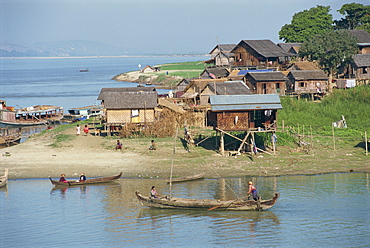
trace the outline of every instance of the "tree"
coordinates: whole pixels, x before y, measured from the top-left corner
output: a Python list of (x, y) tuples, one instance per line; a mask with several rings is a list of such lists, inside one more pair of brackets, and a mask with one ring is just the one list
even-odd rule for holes
[(333, 18), (330, 13), (329, 15), (330, 7), (321, 6), (317, 5), (319, 6), (294, 14), (292, 19), (291, 24), (287, 24), (283, 26), (279, 32), (279, 38), (285, 42), (290, 43), (302, 43), (306, 41), (311, 37), (325, 32), (333, 30)]
[(370, 6), (355, 3), (351, 3), (349, 4), (345, 4), (337, 11), (341, 14), (346, 16), (345, 17), (334, 21), (335, 25), (335, 29), (339, 30), (340, 29), (348, 29), (352, 30), (357, 29), (369, 29), (370, 23)]
[(356, 38), (348, 33), (347, 31), (331, 31), (319, 34), (315, 36), (311, 37), (305, 42), (301, 46), (299, 51), (299, 55), (301, 58), (305, 58), (310, 61), (317, 61), (324, 70), (328, 72), (329, 76), (329, 82), (331, 82), (332, 77), (333, 73), (337, 72), (338, 66), (343, 66), (350, 63), (352, 59), (352, 55), (356, 54), (358, 50), (357, 42)]

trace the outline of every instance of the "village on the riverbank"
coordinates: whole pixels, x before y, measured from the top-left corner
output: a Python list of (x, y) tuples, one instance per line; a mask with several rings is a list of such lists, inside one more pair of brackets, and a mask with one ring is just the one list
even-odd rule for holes
[[(278, 119), (278, 113), (282, 108), (281, 97), (288, 97), (310, 101), (320, 101), (334, 89), (343, 90), (370, 84), (370, 34), (363, 30), (353, 30), (348, 32), (358, 40), (358, 54), (353, 54), (353, 63), (341, 71), (332, 80), (316, 63), (307, 61), (298, 57), (299, 43), (283, 43), (275, 44), (269, 40), (242, 40), (237, 44), (219, 44), (211, 49), (209, 60), (202, 62), (203, 66), (196, 77), (174, 77), (171, 70), (162, 70), (163, 65), (148, 65), (139, 71), (120, 74), (112, 79), (119, 81), (128, 81), (137, 83), (137, 87), (128, 87), (102, 88), (97, 98), (102, 104), (68, 109), (69, 114), (61, 115), (58, 106), (36, 106), (16, 111), (1, 101), (1, 121), (5, 123), (11, 121), (14, 126), (35, 125), (47, 125), (52, 121), (62, 120), (73, 123), (69, 131), (50, 130), (41, 137), (33, 136), (20, 145), (8, 147), (21, 139), (14, 134), (5, 133), (3, 145), (7, 148), (1, 159), (4, 166), (11, 167), (10, 176), (14, 178), (45, 177), (60, 170), (58, 166), (75, 173), (82, 171), (90, 171), (91, 176), (110, 175), (125, 167), (125, 176), (154, 177), (165, 177), (171, 154), (173, 140), (168, 139), (175, 136), (181, 139), (181, 148), (175, 152), (182, 154), (178, 161), (178, 175), (187, 175), (201, 172), (199, 157), (208, 161), (219, 176), (234, 176), (242, 174), (266, 176), (273, 175), (360, 171), (366, 171), (369, 167), (367, 162), (357, 156), (358, 163), (352, 162), (352, 156), (367, 151), (367, 140), (356, 151), (349, 151), (344, 147), (336, 147), (334, 135), (333, 142), (326, 140), (319, 143), (324, 147), (334, 147), (334, 152), (330, 149), (323, 150), (318, 154), (312, 134), (303, 127), (297, 129), (284, 125), (284, 120)], [(87, 135), (76, 137), (74, 128), (77, 124), (88, 127)], [(343, 115), (341, 119), (332, 123), (333, 128), (347, 128), (346, 120)], [(148, 151), (148, 142), (155, 137), (160, 151)], [(118, 153), (114, 151), (116, 138), (124, 142), (123, 152)], [(55, 146), (55, 137), (75, 137)], [(158, 94), (158, 88), (170, 89), (168, 94)], [(204, 148), (203, 156), (196, 156), (192, 151), (200, 152), (199, 147)], [(295, 158), (292, 154), (308, 155), (305, 159)], [(289, 137), (290, 146), (279, 146), (287, 140), (287, 133)], [(329, 157), (333, 164), (323, 167)], [(158, 83), (158, 77), (162, 77), (163, 81)], [(54, 160), (53, 166), (47, 161)], [(150, 162), (150, 167), (144, 166)], [(25, 170), (19, 168), (26, 166)], [(99, 164), (98, 168), (93, 164)]]

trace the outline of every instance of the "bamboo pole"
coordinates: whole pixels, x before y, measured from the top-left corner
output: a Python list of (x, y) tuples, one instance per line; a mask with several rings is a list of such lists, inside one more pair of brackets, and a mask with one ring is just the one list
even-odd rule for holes
[(178, 129), (177, 127), (176, 132), (174, 139), (174, 144), (172, 158), (171, 168), (170, 177), (170, 199), (172, 196), (172, 178), (173, 174), (174, 162), (174, 158), (176, 150), (176, 141), (178, 134)]
[(334, 130), (334, 126), (332, 123), (332, 130), (333, 140), (333, 144), (334, 152), (336, 150), (335, 145), (335, 139)]
[(367, 133), (365, 130), (365, 151), (367, 157), (368, 155), (368, 144), (367, 137)]
[(283, 134), (284, 132), (285, 125), (284, 120), (282, 120), (282, 130)]

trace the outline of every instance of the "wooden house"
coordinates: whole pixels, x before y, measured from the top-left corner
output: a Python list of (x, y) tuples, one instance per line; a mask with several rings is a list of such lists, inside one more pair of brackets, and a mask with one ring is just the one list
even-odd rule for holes
[(277, 110), (282, 108), (281, 102), (278, 94), (253, 94), (251, 95), (211, 95), (210, 100), (211, 110), (209, 114), (209, 122), (212, 127), (225, 131), (245, 131), (252, 130), (257, 131), (268, 130), (276, 130)]
[(319, 65), (315, 62), (305, 61), (297, 61), (290, 63), (290, 64), (286, 70), (288, 71), (297, 70), (320, 70), (320, 69)]
[(248, 86), (253, 87), (252, 90), (257, 94), (277, 94), (284, 95), (286, 90), (286, 78), (284, 74), (282, 72), (278, 71), (268, 71), (266, 72), (248, 72), (245, 77), (245, 81)]
[(105, 115), (106, 126), (120, 126), (129, 123), (143, 124), (155, 121), (155, 109), (157, 106), (157, 100), (158, 96), (157, 91), (153, 90), (153, 87), (129, 87), (125, 88), (103, 88), (100, 93), (98, 100), (101, 100)]
[(253, 93), (249, 87), (242, 81), (241, 80), (239, 81), (229, 81), (221, 82), (215, 83), (217, 82), (208, 83), (208, 84), (203, 90), (200, 94), (200, 105), (205, 105), (209, 104), (209, 99), (210, 95), (244, 95), (251, 94)]
[(288, 77), (287, 86), (287, 92), (294, 93), (299, 95), (304, 94), (309, 94), (322, 93), (326, 91), (328, 83), (328, 77), (323, 70), (293, 70), (289, 72)]
[(209, 54), (211, 55), (211, 59), (208, 61), (206, 62), (210, 63), (214, 63), (214, 65), (218, 67), (221, 66), (230, 67), (230, 65), (232, 65), (234, 61), (234, 55), (231, 51), (235, 48), (236, 44), (222, 44), (218, 45), (214, 48), (212, 50)]
[(253, 67), (262, 69), (265, 68), (275, 68), (278, 70), (282, 70), (282, 67), (289, 61), (291, 57), (296, 56), (293, 54), (285, 51), (270, 40), (241, 40), (237, 45), (231, 52), (235, 54), (235, 61), (234, 66), (239, 67)]
[(142, 69), (139, 71), (142, 73), (150, 73), (160, 71), (160, 68), (158, 67), (153, 67), (148, 65), (146, 66)]
[(370, 80), (370, 53), (368, 54), (359, 54), (353, 55), (352, 71), (351, 74), (359, 81), (365, 81), (362, 83), (367, 84), (368, 84)]
[(200, 78), (203, 79), (211, 79), (226, 78), (229, 74), (229, 73), (228, 69), (224, 68), (216, 67), (218, 68), (207, 68), (200, 74)]
[(348, 32), (356, 38), (358, 43), (357, 43), (359, 50), (358, 54), (370, 54), (370, 34), (365, 30), (345, 30)]

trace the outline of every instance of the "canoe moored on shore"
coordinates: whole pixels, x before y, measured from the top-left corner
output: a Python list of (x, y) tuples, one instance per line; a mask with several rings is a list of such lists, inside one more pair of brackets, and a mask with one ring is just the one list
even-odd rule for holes
[(148, 197), (141, 195), (137, 190), (135, 193), (141, 205), (154, 208), (178, 209), (197, 210), (217, 210), (230, 211), (257, 211), (266, 210), (272, 207), (276, 202), (280, 194), (275, 193), (274, 198), (267, 200), (260, 200), (256, 201), (252, 200), (245, 200), (241, 199), (231, 200), (204, 199), (189, 199), (170, 197), (164, 197), (158, 198)]
[(122, 172), (117, 175), (107, 177), (103, 177), (99, 178), (88, 179), (84, 181), (80, 181), (78, 180), (76, 181), (60, 182), (56, 180), (49, 178), (52, 184), (56, 186), (60, 186), (65, 187), (79, 185), (87, 185), (92, 184), (107, 183), (118, 179), (122, 176)]
[(171, 183), (183, 182), (195, 180), (202, 179), (203, 179), (205, 174), (204, 172), (202, 173), (193, 175), (184, 177), (176, 178), (172, 178), (172, 180), (168, 179), (165, 181), (168, 183), (173, 182)]
[(4, 174), (4, 176), (0, 176), (0, 187), (3, 187), (7, 185), (8, 179), (8, 170), (6, 167)]

